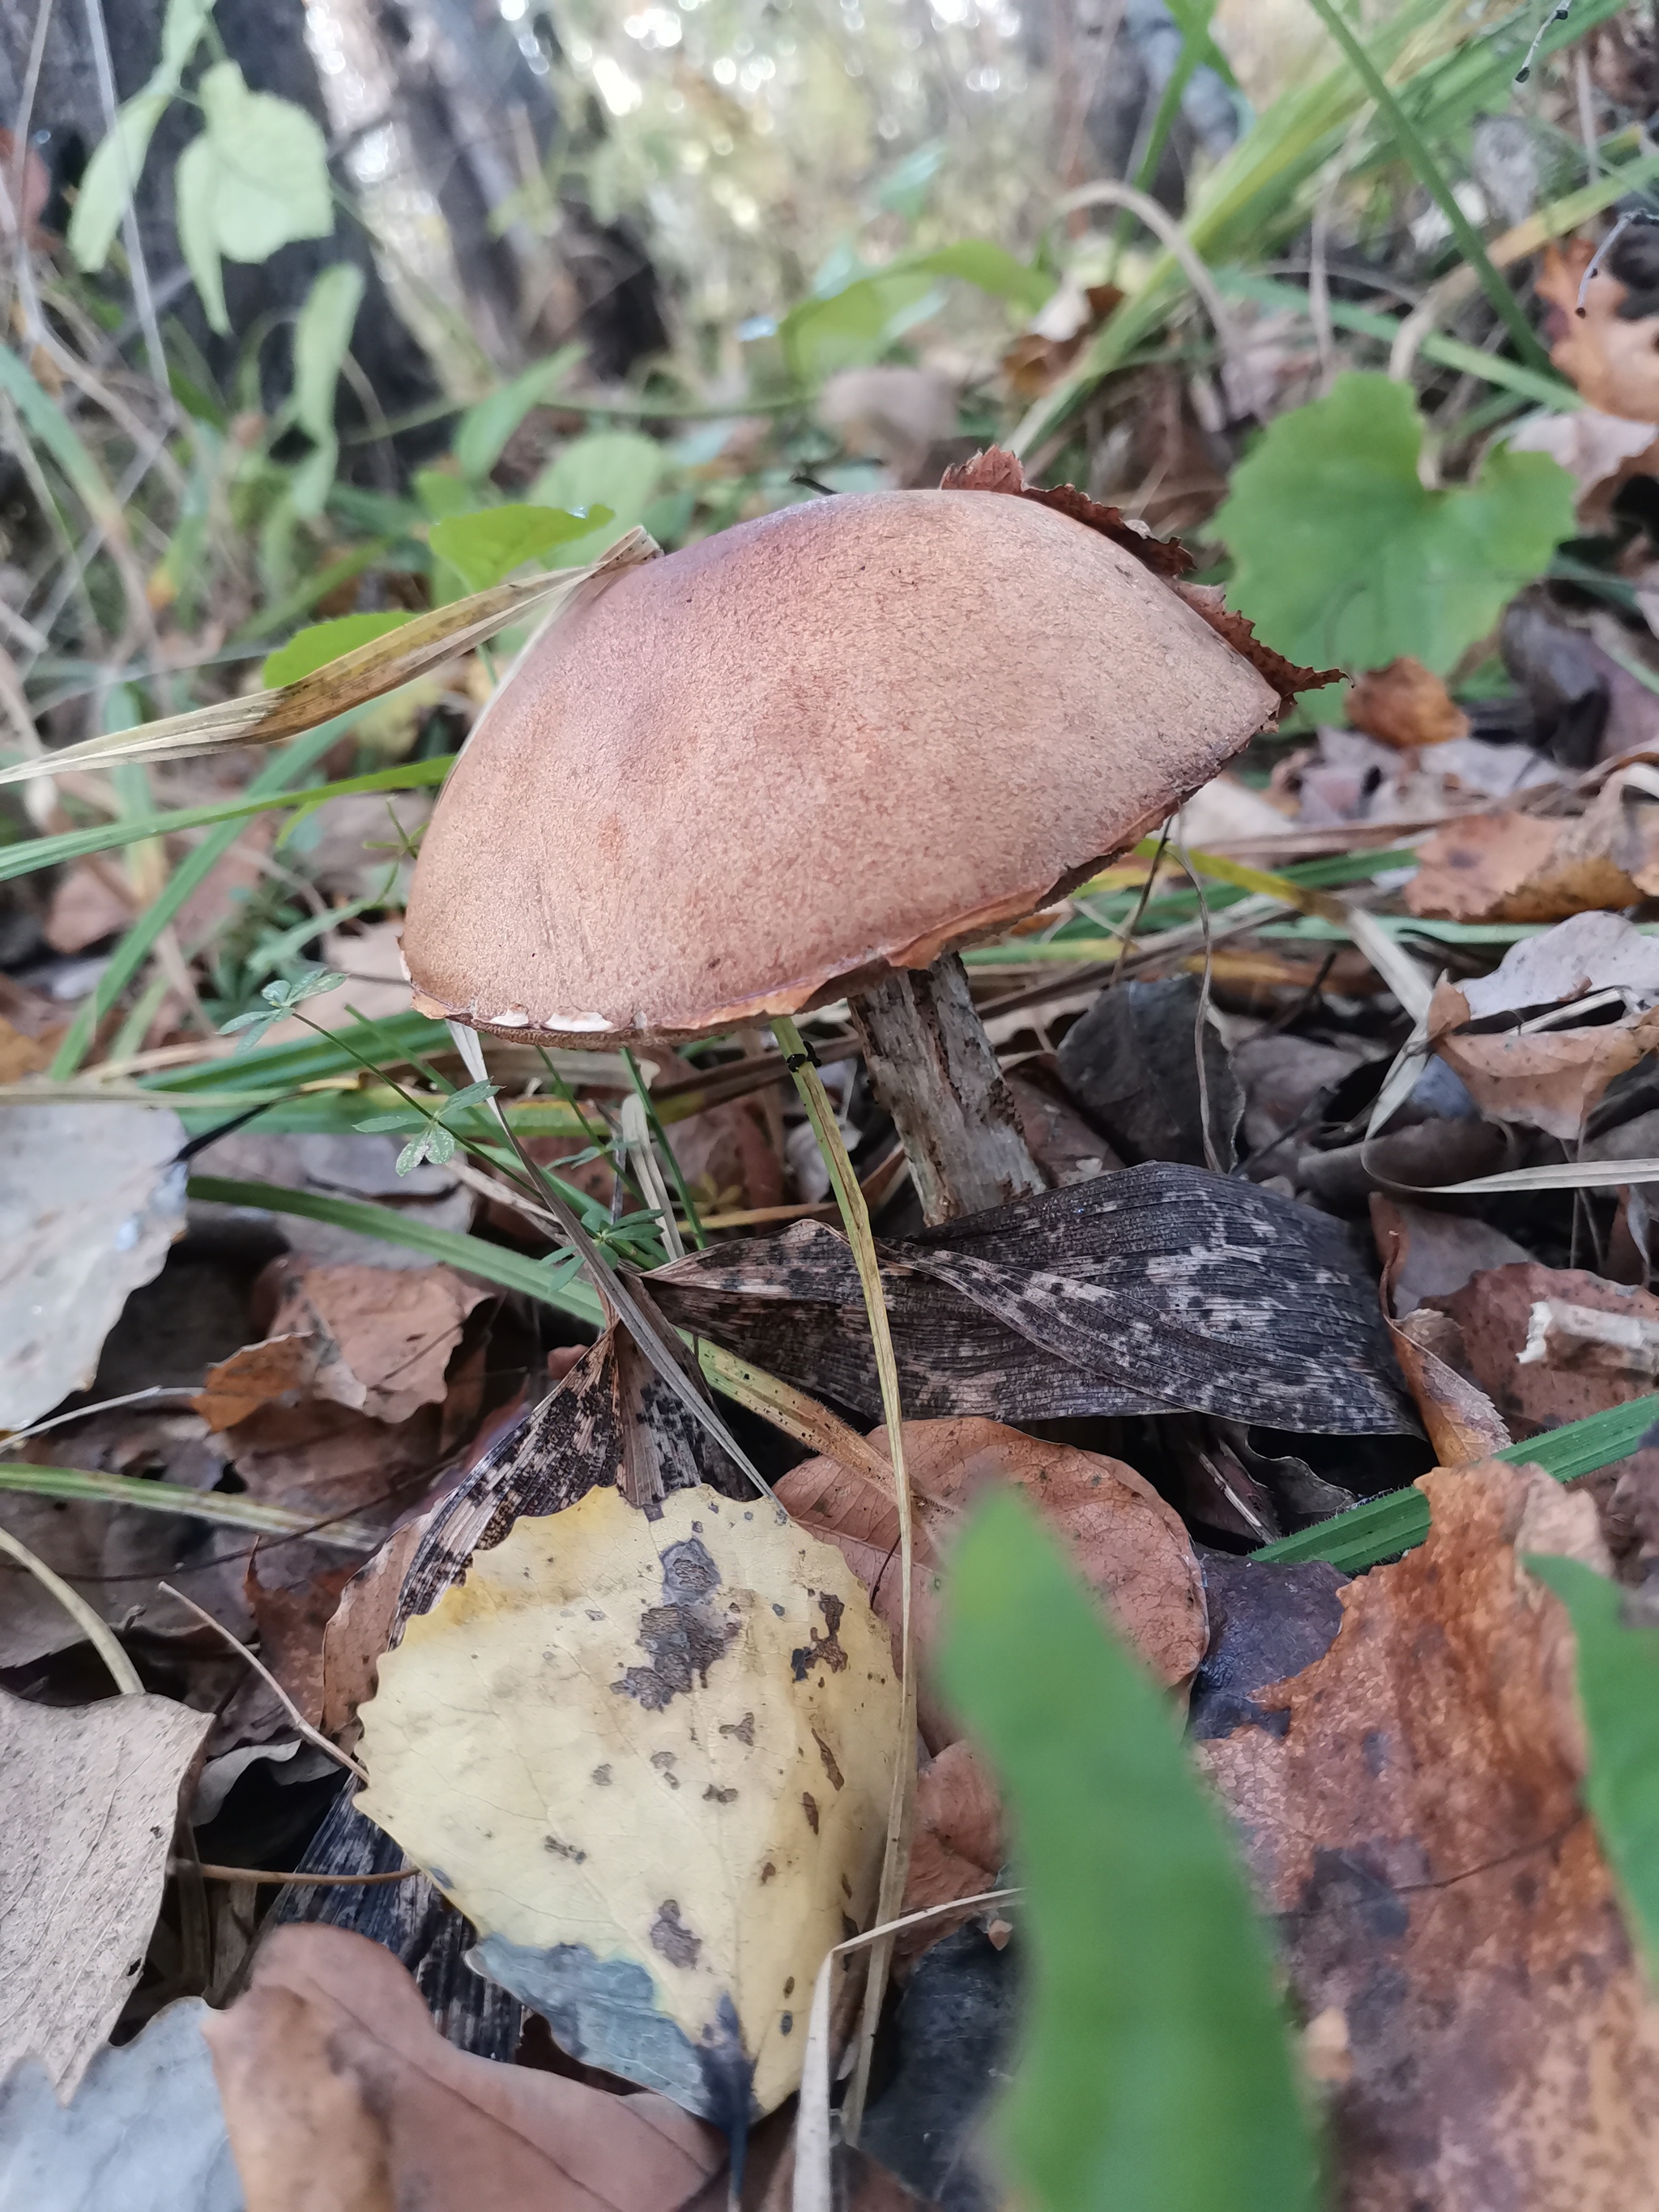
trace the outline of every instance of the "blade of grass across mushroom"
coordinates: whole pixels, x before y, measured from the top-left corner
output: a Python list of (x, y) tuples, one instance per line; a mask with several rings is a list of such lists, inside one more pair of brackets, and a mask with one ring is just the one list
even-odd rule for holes
[(556, 571), (495, 586), (422, 614), (286, 686), (268, 690), (71, 745), (0, 770), (0, 787), (70, 769), (105, 765), (121, 760), (156, 761), (197, 757), (234, 745), (270, 744), (311, 729), (405, 684), (516, 620), (551, 612), (584, 586), (656, 556), (659, 550), (647, 532), (636, 527), (588, 568)]
[[(902, 1687), (901, 1717), (883, 1868), (876, 1911), (878, 1924), (893, 1921), (900, 1911), (908, 1871), (915, 1790), (916, 1669), (911, 1615), (914, 1549), (912, 1502), (905, 1462), (898, 1376), (869, 1212), (817, 1067), (793, 1020), (781, 1016), (772, 1020), (773, 1031), (806, 1110), (832, 1185), (860, 1276), (874, 1349), (900, 1537)], [(842, 2112), (843, 2134), (850, 2143), (858, 2140), (878, 2026), (891, 1961), (891, 1936), (872, 1944), (857, 2056)]]

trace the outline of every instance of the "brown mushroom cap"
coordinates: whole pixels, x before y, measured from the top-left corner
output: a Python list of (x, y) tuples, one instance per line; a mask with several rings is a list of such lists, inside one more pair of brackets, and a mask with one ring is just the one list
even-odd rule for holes
[(554, 623), (488, 708), (444, 789), (414, 873), (404, 946), (419, 1003), (485, 1030), (588, 1045), (690, 1036), (805, 1007), (1006, 927), (1158, 822), (1277, 714), (1279, 698), (1247, 660), (1133, 556), (1081, 523), (1030, 500), (942, 490), (840, 496), (759, 519), (624, 573)]

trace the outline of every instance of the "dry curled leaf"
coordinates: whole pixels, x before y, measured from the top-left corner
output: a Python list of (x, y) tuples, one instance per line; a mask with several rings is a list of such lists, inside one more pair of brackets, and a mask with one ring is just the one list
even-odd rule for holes
[[(1112, 1458), (1039, 1439), (989, 1419), (969, 1419), (905, 1423), (905, 1460), (918, 1522), (912, 1620), (925, 1668), (937, 1627), (939, 1576), (962, 1517), (987, 1486), (1010, 1483), (1024, 1490), (1066, 1543), (1075, 1565), (1151, 1669), (1170, 1686), (1185, 1685), (1203, 1656), (1207, 1632), (1202, 1584), (1194, 1553), (1178, 1515), (1135, 1470)], [(776, 1493), (798, 1523), (837, 1545), (896, 1639), (901, 1608), (896, 1511), (890, 1486), (832, 1459), (819, 1456), (788, 1471)], [(950, 1742), (958, 1731), (924, 1688), (921, 1703), (923, 1736), (936, 1747)], [(878, 1428), (868, 1443), (885, 1454), (887, 1431)]]
[(1578, 1139), (1586, 1115), (1615, 1076), (1633, 1066), (1659, 1039), (1659, 946), (1617, 915), (1584, 912), (1512, 947), (1492, 973), (1456, 987), (1443, 981), (1436, 989), (1429, 1013), (1429, 1040), (1486, 1114), (1571, 1141)]
[(283, 1927), (259, 1948), (247, 1993), (204, 2025), (249, 2212), (383, 2212), (416, 2205), (443, 2212), (658, 2212), (688, 2203), (726, 2161), (719, 2135), (659, 2096), (619, 2097), (549, 2073), (497, 2063), (456, 2050), (438, 2033), (412, 1978), (388, 1950), (338, 1928)]
[(1424, 1241), (1419, 1224), (1435, 1218), (1424, 1209), (1398, 1207), (1377, 1193), (1371, 1199), (1373, 1229), (1383, 1268), (1379, 1289), (1394, 1346), (1440, 1465), (1459, 1466), (1481, 1461), (1510, 1445), (1510, 1431), (1491, 1399), (1460, 1370), (1463, 1347), (1454, 1322), (1415, 1296), (1411, 1310), (1400, 1318), (1399, 1281), (1415, 1245)]
[(1409, 750), (1468, 737), (1471, 726), (1468, 716), (1455, 705), (1443, 679), (1411, 656), (1400, 656), (1383, 667), (1362, 672), (1349, 691), (1346, 708), (1348, 723), (1396, 750)]
[(112, 2027), (137, 1979), (161, 1900), (183, 1784), (212, 1724), (212, 1717), (155, 1695), (125, 1695), (75, 1710), (40, 1706), (0, 1691), (0, 1764), (6, 1778), (0, 1853), (0, 2080), (24, 2059), (38, 2059), (61, 2097), (68, 2098)]
[(1342, 1589), (1342, 1628), (1326, 1655), (1289, 1680), (1253, 1694), (1268, 1720), (1203, 1746), (1202, 1754), (1238, 1824), (1264, 1907), (1277, 1917), (1295, 2002), (1304, 2019), (1341, 2013), (1349, 2060), (1329, 2106), (1348, 2212), (1489, 2212), (1498, 2203), (1536, 2212), (1621, 2212), (1651, 2203), (1659, 2157), (1659, 2015), (1645, 1992), (1595, 1836), (1578, 1797), (1583, 1735), (1572, 1696), (1572, 1641), (1563, 1609), (1521, 1570), (1516, 1553), (1594, 1541), (1591, 1502), (1566, 1495), (1540, 1471), (1492, 1462), (1424, 1478), (1433, 1522), (1425, 1545)]
[(652, 1519), (605, 1486), (555, 1516), (520, 1520), (380, 1659), (377, 1693), (359, 1710), (371, 1787), (359, 1800), (479, 1929), (478, 1966), (553, 2022), (566, 2050), (736, 2130), (781, 2102), (799, 2080), (811, 1978), (844, 1927), (866, 1925), (876, 1897), (900, 1699), (885, 1635), (841, 1557), (763, 1501), (739, 1505), (704, 1487), (673, 1491)]
[(1629, 289), (1604, 265), (1584, 289), (1583, 314), (1579, 313), (1580, 285), (1595, 249), (1589, 240), (1574, 237), (1564, 246), (1547, 246), (1536, 281), (1536, 290), (1549, 309), (1547, 328), (1553, 366), (1570, 380), (1589, 406), (1631, 422), (1659, 423), (1659, 355), (1654, 344), (1659, 320), (1651, 315), (1631, 317), (1620, 313), (1631, 299)]
[(1613, 775), (1583, 817), (1550, 819), (1512, 810), (1467, 817), (1433, 833), (1419, 848), (1419, 868), (1407, 889), (1407, 907), (1415, 915), (1465, 921), (1555, 921), (1589, 910), (1619, 911), (1659, 893), (1659, 805), (1632, 776)]

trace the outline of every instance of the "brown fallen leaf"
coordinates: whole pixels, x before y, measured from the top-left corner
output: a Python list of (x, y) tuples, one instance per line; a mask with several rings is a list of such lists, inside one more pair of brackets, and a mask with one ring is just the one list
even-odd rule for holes
[(1364, 672), (1353, 683), (1345, 705), (1349, 724), (1398, 750), (1412, 750), (1468, 736), (1471, 726), (1468, 716), (1455, 703), (1443, 679), (1411, 656), (1401, 656), (1382, 667)]
[(1440, 1465), (1459, 1466), (1481, 1461), (1510, 1445), (1510, 1432), (1490, 1398), (1459, 1369), (1464, 1349), (1455, 1327), (1444, 1313), (1429, 1309), (1418, 1296), (1412, 1311), (1399, 1319), (1401, 1278), (1416, 1246), (1425, 1241), (1419, 1224), (1437, 1218), (1425, 1209), (1400, 1207), (1376, 1193), (1371, 1201), (1373, 1231), (1382, 1267), (1380, 1291), (1394, 1347)]
[(1561, 1509), (1567, 1508), (1567, 1542), (1594, 1547), (1593, 1509), (1537, 1471), (1494, 1462), (1424, 1478), (1433, 1526), (1423, 1547), (1342, 1589), (1343, 1625), (1327, 1654), (1291, 1680), (1253, 1695), (1283, 1727), (1245, 1725), (1199, 1749), (1240, 1829), (1264, 1908), (1277, 1916), (1296, 2007), (1305, 2020), (1341, 2013), (1349, 2061), (1329, 2105), (1348, 2212), (1489, 2212), (1499, 2203), (1535, 2212), (1621, 2212), (1652, 2203), (1659, 2157), (1659, 2018), (1634, 1960), (1607, 1869), (1577, 1793), (1584, 1748), (1572, 1691), (1572, 1639), (1564, 1611), (1520, 1569), (1518, 1552), (1562, 1547)]
[(1458, 1074), (1483, 1113), (1571, 1141), (1579, 1138), (1585, 1117), (1615, 1076), (1633, 1066), (1659, 1040), (1659, 946), (1617, 915), (1587, 911), (1511, 948), (1492, 974), (1456, 986), (1443, 981), (1436, 989), (1429, 1012), (1429, 1037), (1435, 1051)]
[(134, 913), (131, 896), (123, 895), (107, 870), (91, 861), (82, 861), (66, 871), (53, 892), (44, 932), (47, 944), (59, 955), (73, 955), (131, 926)]
[(1619, 911), (1659, 893), (1659, 804), (1629, 775), (1614, 775), (1582, 817), (1552, 819), (1514, 810), (1469, 816), (1434, 833), (1419, 847), (1418, 872), (1406, 889), (1407, 905), (1413, 915), (1468, 921), (1554, 921), (1591, 909)]
[(245, 1583), (264, 1663), (309, 1724), (318, 1726), (323, 1708), (325, 1633), (355, 1569), (349, 1561), (342, 1564), (338, 1554), (301, 1541), (291, 1541), (275, 1546), (259, 1545), (249, 1554)]
[(152, 1694), (121, 1696), (79, 1709), (51, 1708), (27, 1702), (0, 1689), (0, 1762), (7, 1778), (0, 1828), (0, 2080), (31, 2056), (40, 2061), (59, 2096), (66, 2100), (108, 2035), (137, 1982), (161, 1899), (182, 1788), (212, 1724), (212, 1717)]
[(726, 2163), (720, 2133), (652, 2094), (617, 2097), (551, 2074), (496, 2063), (455, 2050), (439, 2035), (411, 1977), (389, 1951), (342, 1929), (284, 1926), (258, 1948), (246, 1995), (204, 2023), (249, 2212), (386, 2212), (416, 2205), (434, 2212), (659, 2212), (687, 2203)]
[(1386, 1285), (1395, 1319), (1404, 1320), (1425, 1299), (1458, 1291), (1477, 1273), (1527, 1261), (1530, 1255), (1514, 1240), (1478, 1217), (1434, 1206), (1411, 1204), (1378, 1192), (1370, 1196), (1370, 1218), (1379, 1258), (1390, 1269)]
[(398, 1621), (398, 1601), (404, 1577), (428, 1523), (424, 1514), (401, 1525), (345, 1584), (322, 1636), (320, 1728), (349, 1751), (362, 1732), (356, 1718), (358, 1707), (375, 1693), (380, 1658), (392, 1644)]
[(1549, 309), (1546, 329), (1553, 367), (1570, 380), (1589, 406), (1629, 422), (1659, 423), (1659, 354), (1654, 346), (1659, 319), (1652, 316), (1626, 317), (1620, 312), (1631, 297), (1629, 290), (1605, 264), (1585, 289), (1582, 315), (1579, 310), (1580, 285), (1595, 250), (1589, 241), (1575, 236), (1564, 246), (1552, 244), (1545, 248), (1534, 288)]
[[(957, 1899), (975, 1897), (994, 1887), (1004, 1857), (1002, 1808), (996, 1789), (968, 1741), (960, 1739), (946, 1746), (923, 1769), (917, 1781), (913, 1842), (902, 1911), (907, 1914)], [(961, 1923), (951, 1916), (901, 1935), (897, 1947), (901, 1955), (916, 1955)]]
[(345, 1265), (304, 1269), (278, 1261), (272, 1287), (280, 1298), (267, 1338), (210, 1370), (196, 1407), (215, 1428), (230, 1428), (267, 1401), (310, 1395), (354, 1409), (389, 1425), (403, 1422), (424, 1405), (441, 1403), (446, 1395), (446, 1370), (468, 1316), (486, 1293), (444, 1266), (393, 1271)]
[(1650, 1325), (1659, 1322), (1659, 1298), (1643, 1289), (1619, 1285), (1583, 1270), (1554, 1269), (1530, 1261), (1479, 1273), (1460, 1291), (1431, 1301), (1459, 1327), (1470, 1370), (1516, 1435), (1528, 1437), (1646, 1395), (1655, 1388), (1652, 1370), (1583, 1360), (1540, 1332), (1542, 1356), (1523, 1360), (1538, 1306), (1551, 1304)]
[[(1036, 1438), (988, 1419), (967, 1418), (905, 1423), (905, 1458), (915, 1507), (917, 1565), (912, 1595), (914, 1630), (924, 1665), (937, 1627), (939, 1572), (957, 1523), (976, 1494), (988, 1484), (1008, 1481), (1024, 1490), (1065, 1540), (1079, 1568), (1152, 1669), (1171, 1687), (1187, 1683), (1203, 1656), (1207, 1633), (1201, 1577), (1181, 1517), (1133, 1468), (1105, 1456)], [(886, 1486), (832, 1459), (819, 1456), (789, 1471), (776, 1486), (780, 1501), (799, 1523), (837, 1545), (896, 1639), (900, 1609), (896, 1512)], [(942, 1747), (960, 1733), (924, 1683), (920, 1702), (921, 1734), (931, 1747)], [(867, 1442), (884, 1454), (887, 1431), (878, 1427)]]
[(1578, 514), (1588, 520), (1604, 519), (1616, 490), (1633, 475), (1652, 475), (1659, 460), (1659, 440), (1652, 422), (1632, 421), (1587, 404), (1567, 413), (1539, 415), (1523, 422), (1507, 434), (1506, 441), (1512, 452), (1542, 452), (1568, 471), (1578, 486)]

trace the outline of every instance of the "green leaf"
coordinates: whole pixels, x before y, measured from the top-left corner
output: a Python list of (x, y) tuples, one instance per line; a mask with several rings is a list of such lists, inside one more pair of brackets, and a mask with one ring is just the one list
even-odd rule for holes
[(1564, 1558), (1527, 1556), (1525, 1565), (1568, 1608), (1577, 1643), (1577, 1688), (1589, 1741), (1590, 1760), (1583, 1785), (1584, 1799), (1616, 1879), (1633, 1936), (1644, 1954), (1650, 1978), (1659, 1977), (1659, 1629), (1626, 1626), (1622, 1618), (1625, 1592), (1582, 1563)]
[(169, 102), (178, 93), (180, 76), (204, 30), (214, 0), (170, 0), (163, 22), (161, 58), (146, 86), (118, 109), (112, 130), (94, 152), (80, 183), (67, 239), (77, 264), (89, 274), (103, 268), (143, 167), (154, 130)]
[(531, 499), (557, 507), (592, 513), (602, 506), (611, 520), (566, 547), (556, 566), (579, 566), (590, 562), (640, 521), (655, 493), (667, 460), (663, 447), (638, 431), (591, 432), (566, 447), (532, 487)]
[(94, 151), (82, 180), (67, 232), (68, 244), (79, 268), (90, 274), (103, 269), (145, 162), (152, 135), (172, 96), (170, 92), (144, 90), (120, 106), (112, 129)]
[(325, 139), (316, 123), (301, 107), (271, 94), (250, 92), (236, 64), (226, 60), (204, 72), (198, 88), (206, 128), (182, 153), (175, 175), (180, 245), (212, 327), (222, 336), (229, 333), (220, 264), (221, 257), (243, 263), (260, 263), (287, 242), (331, 234), (334, 222)]
[(304, 628), (265, 659), (261, 670), (261, 684), (272, 689), (293, 683), (359, 647), (403, 626), (412, 618), (407, 612), (350, 614)]
[(463, 476), (475, 483), (489, 477), (507, 441), (532, 409), (548, 401), (583, 355), (584, 347), (574, 343), (534, 363), (471, 408), (460, 417), (452, 450)]
[(1574, 484), (1570, 475), (1546, 455), (1494, 449), (1469, 489), (1428, 490), (1417, 474), (1424, 428), (1409, 387), (1381, 374), (1345, 372), (1326, 398), (1276, 418), (1233, 475), (1231, 492), (1212, 526), (1235, 559), (1229, 602), (1255, 622), (1262, 641), (1295, 660), (1360, 672), (1408, 653), (1444, 675), (1468, 645), (1486, 633), (1515, 593), (1543, 571), (1556, 544), (1573, 533)]
[(313, 441), (315, 450), (291, 479), (290, 492), (297, 512), (310, 518), (321, 514), (334, 477), (339, 452), (334, 422), (336, 390), (363, 295), (364, 278), (361, 269), (342, 261), (322, 270), (313, 283), (296, 321), (294, 347), (294, 412), (299, 425)]
[(574, 540), (590, 538), (597, 526), (611, 520), (610, 510), (601, 507), (584, 515), (544, 505), (512, 503), (449, 517), (431, 526), (430, 542), (434, 550), (458, 573), (469, 591), (484, 590), (505, 580), (521, 566)]
[(1032, 1959), (1024, 2049), (1000, 2126), (1006, 2161), (1020, 2201), (1050, 2212), (1313, 2212), (1317, 2162), (1266, 1940), (1222, 1818), (1190, 1768), (1170, 1703), (1105, 1628), (1097, 1607), (1023, 1499), (1004, 1492), (981, 1506), (957, 1541), (947, 1581), (941, 1679), (951, 1705), (992, 1761), (1011, 1814)]

